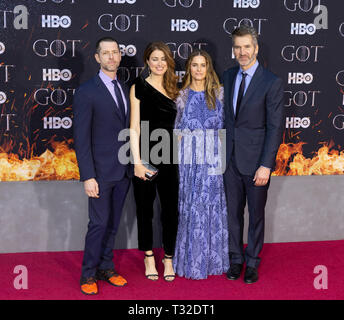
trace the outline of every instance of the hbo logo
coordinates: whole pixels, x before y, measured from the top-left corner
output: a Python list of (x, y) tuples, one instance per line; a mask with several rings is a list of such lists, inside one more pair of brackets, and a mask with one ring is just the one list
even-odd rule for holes
[(194, 32), (198, 30), (198, 22), (195, 20), (190, 20), (190, 21), (183, 19), (172, 19), (171, 22), (171, 31), (179, 31), (183, 32), (188, 31)]
[(58, 70), (60, 69), (43, 69), (43, 81), (61, 81), (59, 80), (67, 81), (71, 80), (72, 74), (72, 72), (68, 69)]
[(336, 115), (333, 119), (333, 126), (338, 130), (343, 130), (344, 128), (344, 114), (340, 114)]
[(288, 84), (309, 84), (313, 82), (313, 75), (310, 73), (302, 74), (304, 73), (288, 73)]
[(44, 122), (44, 129), (61, 129), (59, 128), (67, 129), (71, 128), (72, 124), (72, 122), (71, 118), (67, 117), (62, 118), (62, 119), (59, 117), (45, 117), (43, 118)]
[(248, 7), (254, 8), (258, 8), (260, 4), (260, 0), (234, 0), (233, 3), (233, 7), (236, 8), (250, 8)]
[(0, 54), (4, 53), (5, 51), (5, 46), (3, 42), (0, 42)]
[(308, 128), (310, 125), (310, 121), (309, 117), (305, 117), (301, 119), (302, 118), (296, 117), (287, 117), (286, 120), (286, 128), (300, 128), (300, 127), (304, 128)]
[(316, 26), (313, 24), (308, 24), (308, 25), (304, 23), (291, 23), (291, 34), (302, 35), (306, 35), (304, 34), (310, 35), (314, 35), (316, 31)]
[(6, 102), (7, 98), (6, 94), (2, 91), (0, 91), (0, 104), (2, 104)]
[(56, 15), (42, 15), (42, 27), (45, 28), (58, 28), (60, 27), (65, 28), (69, 28), (71, 25), (71, 18), (65, 15), (60, 17)]
[(119, 48), (121, 52), (122, 57), (123, 56), (127, 56), (132, 57), (136, 55), (137, 51), (136, 47), (134, 45), (130, 45), (126, 46), (122, 44), (119, 44)]

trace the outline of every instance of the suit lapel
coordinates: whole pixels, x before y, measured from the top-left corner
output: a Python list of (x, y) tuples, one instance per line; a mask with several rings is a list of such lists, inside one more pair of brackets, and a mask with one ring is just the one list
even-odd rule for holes
[(262, 80), (263, 73), (263, 69), (261, 65), (259, 63), (259, 65), (253, 76), (251, 81), (241, 102), (239, 113), (240, 114), (245, 107), (245, 106), (248, 100), (249, 102), (250, 97), (256, 90), (256, 89), (261, 82)]
[(231, 74), (228, 74), (228, 93), (229, 97), (228, 101), (230, 102), (228, 104), (230, 115), (234, 120), (233, 100), (234, 91), (235, 85), (235, 81), (237, 73), (239, 68), (237, 66)]

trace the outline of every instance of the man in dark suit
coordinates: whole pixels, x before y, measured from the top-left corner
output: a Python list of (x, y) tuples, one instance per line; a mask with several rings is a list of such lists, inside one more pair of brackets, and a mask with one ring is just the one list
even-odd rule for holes
[(116, 73), (121, 60), (121, 54), (117, 42), (111, 38), (102, 38), (97, 42), (95, 57), (100, 66), (100, 70), (97, 75), (79, 87), (76, 91), (73, 104), (74, 120), (74, 136), (75, 148), (80, 174), (80, 180), (84, 182), (84, 189), (89, 198), (89, 221), (85, 244), (81, 280), (80, 278), (81, 291), (85, 294), (98, 294), (97, 280), (104, 280), (115, 286), (126, 286), (126, 280), (115, 271), (113, 260), (113, 251), (116, 233), (118, 228), (125, 199), (129, 188), (132, 169), (130, 165), (123, 164), (118, 154), (126, 141), (119, 141), (119, 132), (129, 127), (129, 117), (128, 88), (117, 79)]
[[(245, 283), (255, 283), (258, 279), (258, 266), (260, 262), (259, 254), (263, 246), (264, 236), (265, 207), (270, 179), (270, 175), (273, 169), (277, 152), (282, 139), (283, 127), (283, 97), (284, 93), (282, 80), (259, 64), (257, 60), (258, 48), (257, 33), (253, 27), (241, 26), (232, 33), (233, 52), (239, 66), (225, 70), (223, 77), (225, 96), (226, 160), (226, 169), (224, 175), (224, 179), (228, 208), (230, 267), (227, 273), (227, 279), (235, 280), (240, 277), (244, 262), (246, 262), (246, 268), (244, 278)], [(249, 217), (248, 244), (245, 252), (243, 244), (244, 210), (247, 200)]]

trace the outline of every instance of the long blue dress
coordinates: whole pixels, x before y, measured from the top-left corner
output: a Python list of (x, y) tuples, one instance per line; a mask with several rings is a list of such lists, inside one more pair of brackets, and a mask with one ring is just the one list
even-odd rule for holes
[(229, 267), (228, 244), (228, 220), (221, 164), (221, 145), (218, 130), (223, 128), (224, 124), (223, 99), (223, 87), (217, 97), (215, 110), (209, 110), (207, 106), (204, 91), (197, 92), (187, 88), (180, 95), (177, 100), (177, 116), (175, 126), (176, 134), (181, 136), (179, 144), (179, 219), (175, 253), (173, 260), (174, 271), (180, 276), (193, 279), (206, 279), (208, 275), (219, 275), (227, 271)]

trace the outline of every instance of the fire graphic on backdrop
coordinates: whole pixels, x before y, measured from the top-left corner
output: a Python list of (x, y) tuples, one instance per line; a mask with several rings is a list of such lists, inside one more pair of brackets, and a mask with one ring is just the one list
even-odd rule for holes
[(47, 149), (44, 153), (39, 156), (34, 156), (30, 159), (26, 159), (20, 160), (16, 154), (0, 153), (0, 181), (16, 181), (39, 180), (64, 180), (79, 179), (79, 174), (77, 162), (74, 150), (71, 149), (66, 142), (55, 142), (51, 144), (54, 148), (54, 153)]
[(273, 175), (277, 176), (292, 175), (327, 175), (344, 174), (344, 151), (338, 152), (340, 151), (331, 148), (332, 144), (329, 145), (325, 144), (321, 147), (319, 149), (312, 158), (307, 158), (303, 155), (302, 146), (306, 143), (300, 142), (295, 144), (289, 143), (290, 144), (281, 143), (276, 159), (276, 168)]
[[(26, 92), (24, 95), (24, 101), (22, 109), (24, 118), (20, 121), (16, 123), (16, 127), (21, 127), (21, 133), (10, 137), (8, 133), (4, 133), (3, 128), (1, 133), (3, 142), (0, 146), (0, 181), (60, 180), (79, 180), (79, 172), (75, 152), (73, 148), (73, 139), (70, 137), (63, 137), (63, 141), (56, 141), (55, 138), (59, 138), (54, 134), (45, 139), (40, 136), (41, 130), (38, 128), (30, 134), (31, 129), (29, 125), (30, 119), (38, 111), (41, 124), (44, 117), (57, 116), (62, 115), (51, 106), (44, 110), (43, 113), (39, 113), (39, 104), (34, 104), (33, 93), (29, 96)], [(276, 159), (276, 166), (273, 176), (306, 175), (313, 175), (344, 174), (344, 150), (339, 151), (334, 148), (335, 143), (321, 143), (319, 149), (313, 152), (312, 157), (308, 157), (304, 156), (303, 147), (307, 142), (290, 143), (285, 140), (292, 140), (298, 133), (292, 135), (289, 131), (289, 134), (285, 133), (283, 142), (280, 146)], [(37, 155), (37, 145), (44, 143), (44, 148), (40, 155)], [(15, 99), (11, 104), (10, 110), (15, 110)], [(72, 106), (62, 109), (71, 113)], [(49, 83), (47, 88), (54, 90), (54, 87)], [(30, 142), (29, 136), (32, 136), (32, 141)]]
[[(47, 150), (39, 156), (34, 156), (30, 159), (26, 159), (20, 160), (16, 154), (0, 153), (0, 181), (15, 181), (38, 180), (64, 180), (79, 179), (79, 174), (77, 162), (74, 150), (70, 148), (71, 140), (67, 142), (52, 142), (53, 152)], [(302, 146), (306, 143), (301, 142), (294, 144), (290, 143), (288, 144), (284, 143), (280, 146), (276, 161), (276, 169), (273, 174), (274, 176), (297, 175), (313, 175), (344, 174), (344, 151), (331, 150), (331, 145), (324, 145), (316, 152), (314, 157), (310, 158), (306, 158), (302, 152)]]
[[(6, 128), (0, 127), (1, 131), (0, 158), (0, 181), (18, 181), (41, 180), (66, 180), (79, 179), (79, 172), (75, 152), (71, 146), (73, 145), (73, 139), (64, 137), (64, 141), (59, 142), (55, 141), (56, 135), (52, 135), (49, 139), (40, 137), (40, 129), (35, 130), (31, 133), (30, 119), (38, 109), (38, 104), (34, 104), (33, 92), (30, 94), (24, 93), (24, 99), (20, 112), (12, 125), (16, 130), (21, 129), (15, 134), (9, 134)], [(54, 108), (50, 107), (43, 112), (43, 117), (48, 117), (52, 114), (60, 115)], [(37, 148), (37, 144), (45, 144), (45, 151), (40, 155), (35, 155)], [(10, 109), (15, 111), (17, 102), (15, 98), (11, 104)], [(47, 88), (54, 89), (49, 82)], [(63, 110), (71, 110), (71, 108), (66, 108)], [(30, 136), (32, 136), (32, 140), (30, 143)], [(31, 80), (31, 74), (28, 79)], [(50, 152), (49, 148), (54, 150)]]
[[(16, 134), (10, 134), (4, 127), (0, 127), (1, 131), (0, 158), (0, 181), (19, 181), (42, 180), (66, 180), (79, 179), (79, 172), (75, 152), (72, 147), (73, 143), (73, 138), (63, 137), (64, 141), (55, 141), (56, 134), (46, 138), (40, 136), (41, 130), (38, 128), (31, 133), (31, 119), (39, 109), (39, 105), (34, 103), (34, 92), (30, 94), (24, 93), (24, 100), (22, 105), (14, 99), (10, 106), (10, 110), (16, 110), (16, 103), (20, 110), (20, 114), (13, 118), (12, 127), (18, 130)], [(60, 115), (51, 105), (43, 112), (42, 117), (48, 117), (52, 115)], [(43, 145), (45, 151), (37, 155), (37, 145)], [(67, 107), (60, 112), (71, 112), (71, 107)], [(49, 82), (46, 88), (53, 90), (55, 89)], [(41, 118), (39, 123), (43, 123), (43, 118)], [(31, 75), (28, 76), (29, 80), (31, 80)], [(42, 83), (40, 88), (44, 88)]]

